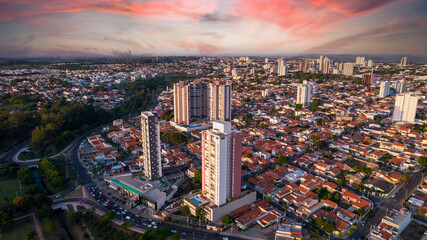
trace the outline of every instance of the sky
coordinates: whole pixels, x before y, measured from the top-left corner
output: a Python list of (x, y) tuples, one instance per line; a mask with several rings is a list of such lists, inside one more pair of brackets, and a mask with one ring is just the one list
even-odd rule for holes
[(220, 55), (265, 56), (287, 56), (309, 54), (402, 54), (427, 55), (427, 1), (423, 0), (221, 0), (0, 0), (0, 57), (66, 57), (147, 55), (148, 56), (186, 56), (193, 55), (216, 56)]

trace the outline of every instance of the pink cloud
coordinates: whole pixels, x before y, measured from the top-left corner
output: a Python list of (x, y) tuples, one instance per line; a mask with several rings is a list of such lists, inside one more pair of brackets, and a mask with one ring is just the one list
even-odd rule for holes
[(47, 0), (43, 1), (33, 0), (20, 0), (12, 1), (4, 0), (0, 2), (0, 21), (10, 21), (18, 18), (51, 13), (61, 13), (83, 11), (95, 11), (119, 14), (125, 14), (141, 16), (148, 16), (168, 18), (168, 17), (177, 18), (182, 17), (195, 18), (200, 15), (209, 13), (213, 11), (216, 4), (215, 1), (209, 1), (207, 0), (202, 3), (189, 0), (175, 0), (165, 1), (157, 0), (141, 2), (136, 1), (92, 0), (75, 0), (71, 1), (65, 0)]
[(365, 15), (389, 5), (396, 1), (392, 0), (362, 0), (360, 1), (346, 0), (273, 0), (269, 1), (257, 0), (238, 0), (239, 4), (239, 8), (233, 13), (235, 16), (244, 17), (278, 25), (281, 27), (299, 35), (315, 36), (321, 32), (325, 32), (328, 26), (335, 25), (360, 16)]
[(191, 42), (179, 42), (175, 44), (177, 45), (177, 46), (184, 49), (185, 51), (189, 52), (194, 49), (196, 49), (197, 50), (199, 54), (213, 54), (223, 50), (225, 49), (222, 47), (211, 44), (198, 42), (195, 43)]

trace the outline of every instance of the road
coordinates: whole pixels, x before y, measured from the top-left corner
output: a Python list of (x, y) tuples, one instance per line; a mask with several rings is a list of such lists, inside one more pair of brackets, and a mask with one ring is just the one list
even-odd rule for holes
[(418, 173), (414, 174), (408, 184), (405, 184), (401, 190), (396, 194), (394, 198), (384, 198), (380, 205), (374, 209), (375, 213), (373, 217), (364, 225), (359, 227), (350, 237), (350, 239), (358, 239), (363, 237), (367, 235), (370, 231), (371, 227), (380, 222), (383, 217), (385, 216), (387, 211), (391, 211), (393, 209), (399, 209), (402, 201), (408, 196), (417, 188), (419, 183), (423, 180), (423, 173)]
[(30, 142), (30, 140), (29, 139), (22, 142), (15, 146), (11, 149), (5, 153), (4, 153), (2, 157), (6, 159), (6, 161), (11, 162), (13, 162), (13, 156), (23, 148), (29, 144)]
[[(191, 228), (187, 228), (161, 222), (156, 225), (160, 228), (166, 227), (179, 232), (182, 234), (182, 239), (190, 239), (188, 240), (195, 239), (218, 240), (223, 239), (226, 235), (220, 235), (217, 233), (213, 233), (199, 230)], [(80, 205), (84, 206), (88, 208), (95, 207), (97, 213), (102, 215), (109, 211), (103, 206), (89, 199), (84, 200), (80, 198), (72, 198), (68, 199), (60, 200), (53, 202), (52, 206), (56, 207), (62, 205), (73, 204)], [(150, 229), (146, 226), (138, 223), (134, 223), (135, 231), (140, 232)], [(122, 218), (119, 216), (115, 216), (114, 223), (121, 224), (122, 222)], [(140, 217), (136, 219), (149, 224), (154, 220), (144, 219)], [(231, 240), (237, 240), (241, 239), (241, 238), (226, 236)], [(124, 219), (123, 218), (123, 222), (133, 222), (130, 220)]]

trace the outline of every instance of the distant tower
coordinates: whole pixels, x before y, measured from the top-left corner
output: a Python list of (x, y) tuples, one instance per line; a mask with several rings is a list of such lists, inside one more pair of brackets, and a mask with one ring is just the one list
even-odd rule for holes
[(322, 61), (324, 61), (323, 57), (324, 59), (323, 55), (320, 55), (319, 62), (319, 71), (322, 72), (323, 72), (323, 66), (324, 62)]
[(279, 76), (283, 76), (287, 75), (288, 71), (286, 63), (283, 59), (283, 58), (279, 59), (278, 60), (278, 74)]
[(384, 98), (390, 95), (390, 81), (386, 80), (388, 81), (382, 81), (380, 85), (380, 89), (379, 96), (380, 98)]
[(216, 120), (231, 121), (231, 108), (232, 88), (231, 84), (218, 81), (212, 82), (214, 83), (209, 83), (208, 88), (209, 103), (208, 104), (209, 108), (208, 112), (210, 121)]
[(396, 94), (395, 103), (393, 114), (393, 121), (415, 122), (416, 111), (418, 103), (418, 96), (415, 96), (409, 93), (402, 93), (397, 95)]
[(267, 58), (265, 58), (265, 63), (268, 63), (269, 61), (269, 59)]
[(142, 150), (143, 154), (142, 156), (145, 176), (149, 179), (152, 180), (162, 177), (162, 173), (160, 141), (160, 134), (157, 116), (157, 113), (154, 113), (146, 111), (141, 113), (141, 121), (142, 139), (141, 137), (142, 145)]
[(369, 87), (371, 84), (375, 84), (375, 75), (371, 72), (372, 73), (367, 73), (363, 74), (362, 80), (362, 84)]
[(407, 57), (402, 57), (400, 65), (403, 66), (407, 66)]
[(310, 84), (309, 85), (305, 79), (303, 82), (303, 83), (298, 86), (297, 93), (297, 100), (296, 104), (302, 104), (304, 108), (305, 107), (310, 105), (310, 102), (312, 94), (312, 87)]
[(210, 130), (203, 131), (201, 135), (202, 165), (202, 193), (205, 196), (218, 206), (226, 203), (228, 198), (239, 197), (241, 192), (241, 171), (242, 139), (239, 131), (232, 129), (231, 122), (219, 121), (213, 121), (213, 128)]
[(326, 57), (324, 59), (322, 71), (323, 74), (327, 74), (329, 73), (330, 63), (330, 59)]

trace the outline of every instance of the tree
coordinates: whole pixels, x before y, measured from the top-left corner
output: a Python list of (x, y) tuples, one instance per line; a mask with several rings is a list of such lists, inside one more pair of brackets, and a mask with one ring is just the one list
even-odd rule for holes
[(73, 212), (68, 216), (68, 220), (73, 224), (79, 223), (81, 220), (83, 216), (82, 213), (77, 211), (76, 213), (76, 211), (74, 212)]
[(196, 217), (200, 218), (204, 218), (205, 214), (206, 214), (202, 208), (197, 208), (196, 211)]
[(25, 197), (19, 196), (17, 197), (15, 197), (12, 202), (16, 209), (17, 209), (22, 212), (26, 212), (32, 206), (31, 201), (29, 197)]
[(108, 212), (102, 216), (101, 217), (100, 219), (104, 222), (108, 222), (114, 218), (116, 213), (112, 211), (110, 211)]
[(6, 229), (12, 224), (13, 220), (11, 214), (8, 213), (3, 211), (0, 211), (0, 230), (4, 230)]
[(418, 164), (422, 167), (426, 166), (427, 164), (427, 157), (424, 156), (420, 156), (418, 159)]
[(361, 208), (360, 208), (356, 210), (357, 214), (360, 216), (362, 216), (365, 212), (365, 210)]
[(201, 171), (200, 169), (196, 171), (194, 175), (194, 178), (195, 182), (200, 183), (201, 183), (202, 180)]
[(339, 201), (341, 196), (340, 197), (340, 192), (339, 194), (338, 192), (334, 194), (334, 200), (338, 202)]
[(298, 110), (302, 109), (303, 105), (301, 104), (296, 104), (295, 109)]
[(249, 153), (245, 156), (248, 158), (252, 158), (253, 156), (253, 154), (251, 153)]
[(232, 223), (233, 221), (233, 220), (230, 216), (226, 215), (225, 217), (224, 215), (222, 222), (224, 225), (228, 225)]
[(24, 236), (24, 239), (27, 240), (31, 240), (35, 239), (36, 235), (36, 232), (33, 230), (27, 230)]
[(40, 188), (35, 184), (31, 184), (31, 185), (26, 186), (24, 189), (25, 194), (29, 195), (33, 195), (40, 192)]
[(317, 121), (317, 124), (320, 125), (324, 125), (325, 121), (323, 119), (319, 118)]
[(278, 163), (283, 165), (288, 163), (289, 162), (289, 158), (285, 156), (280, 155), (278, 158)]
[(425, 215), (425, 212), (420, 208), (417, 212), (418, 215), (422, 217), (426, 216)]
[(133, 223), (131, 222), (127, 223), (125, 223), (121, 224), (121, 228), (126, 229), (128, 229), (133, 226)]
[(190, 213), (190, 211), (189, 206), (185, 205), (183, 206), (181, 206), (180, 211), (183, 215), (189, 215)]
[(17, 176), (19, 180), (26, 184), (30, 184), (30, 183), (34, 182), (34, 176), (32, 171), (28, 168), (22, 168), (17, 172)]
[(181, 233), (177, 232), (171, 236), (170, 239), (171, 240), (179, 240), (181, 237)]
[(45, 220), (44, 218), (44, 224), (43, 224), (45, 229), (48, 234), (52, 233), (55, 228), (55, 226), (50, 219), (46, 218)]
[(411, 180), (410, 179), (409, 175), (408, 175), (404, 174), (406, 175), (402, 175), (401, 180), (404, 182)]
[(53, 214), (53, 209), (50, 207), (52, 206), (44, 205), (42, 206), (36, 210), (36, 215), (39, 219), (43, 219), (51, 217)]

